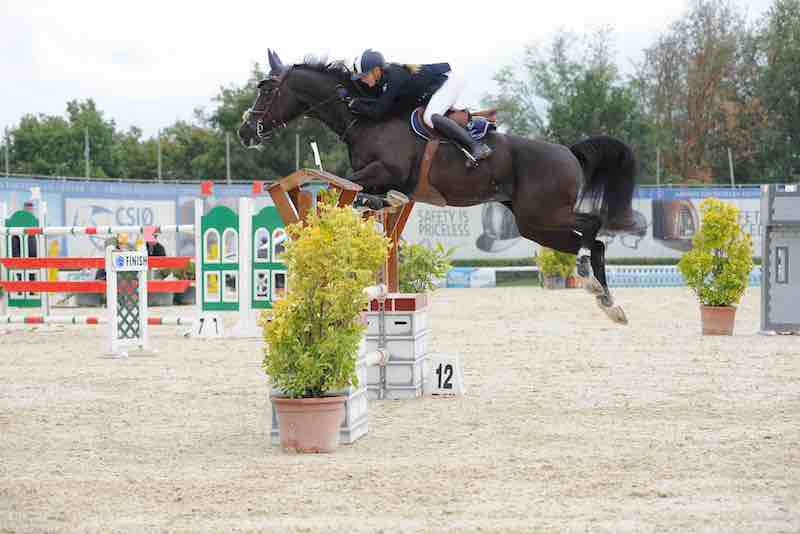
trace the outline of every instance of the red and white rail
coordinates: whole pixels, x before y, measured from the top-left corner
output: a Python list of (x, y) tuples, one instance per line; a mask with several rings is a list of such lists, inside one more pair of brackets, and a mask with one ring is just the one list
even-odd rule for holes
[[(108, 323), (108, 318), (104, 316), (59, 316), (57, 315), (45, 316), (6, 315), (8, 316), (0, 316), (0, 324), (58, 324), (81, 325), (99, 325)], [(151, 326), (176, 326), (191, 325), (195, 322), (193, 318), (171, 317), (147, 317), (147, 324)]]
[(60, 227), (56, 226), (50, 227), (0, 227), (0, 236), (17, 235), (67, 236), (76, 235), (85, 235), (110, 236), (122, 233), (143, 234), (186, 233), (190, 234), (194, 233), (195, 225), (164, 225), (162, 226), (97, 226), (91, 227), (87, 226), (83, 227), (76, 226), (66, 227)]

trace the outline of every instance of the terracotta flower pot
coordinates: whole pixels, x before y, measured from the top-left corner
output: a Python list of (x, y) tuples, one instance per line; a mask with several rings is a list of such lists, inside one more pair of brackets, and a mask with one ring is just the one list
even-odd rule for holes
[(702, 335), (733, 335), (736, 308), (735, 306), (710, 306), (700, 305), (701, 313)]
[(326, 453), (333, 452), (337, 449), (339, 441), (339, 429), (345, 415), (345, 396), (332, 396), (309, 398), (290, 398), (273, 396), (271, 400), (274, 405), (279, 423), (279, 433), (281, 447), (286, 450), (305, 453)]

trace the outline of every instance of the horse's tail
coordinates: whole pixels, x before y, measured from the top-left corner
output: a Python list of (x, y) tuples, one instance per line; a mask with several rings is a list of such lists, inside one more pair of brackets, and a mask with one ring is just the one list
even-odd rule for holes
[(593, 212), (599, 212), (603, 220), (603, 228), (608, 231), (635, 231), (639, 225), (632, 208), (632, 202), (637, 171), (637, 162), (632, 149), (622, 141), (608, 136), (598, 136), (588, 138), (569, 147), (581, 164), (585, 178), (576, 206), (585, 206), (587, 201)]

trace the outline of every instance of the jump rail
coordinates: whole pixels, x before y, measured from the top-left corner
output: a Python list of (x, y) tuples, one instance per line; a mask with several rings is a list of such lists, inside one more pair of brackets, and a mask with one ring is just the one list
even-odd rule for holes
[[(82, 325), (99, 325), (108, 323), (108, 318), (99, 316), (14, 316), (9, 315), (5, 316), (0, 316), (0, 324), (59, 324)], [(174, 326), (191, 325), (195, 322), (193, 318), (169, 317), (147, 317), (147, 324), (151, 326)]]
[(163, 226), (107, 226), (85, 227), (59, 227), (55, 226), (51, 227), (0, 227), (0, 236), (17, 235), (71, 236), (72, 235), (87, 235), (110, 236), (122, 233), (140, 233), (138, 234), (151, 233), (159, 234), (168, 233), (185, 233), (189, 234), (194, 233), (194, 225), (165, 225)]
[[(104, 268), (105, 259), (96, 257), (41, 257), (39, 258), (0, 258), (0, 264), (9, 269), (34, 269), (38, 268), (53, 269), (63, 269)], [(155, 269), (177, 269), (187, 266), (194, 258), (190, 256), (178, 256), (174, 257), (160, 256), (150, 256), (148, 260), (148, 268)]]

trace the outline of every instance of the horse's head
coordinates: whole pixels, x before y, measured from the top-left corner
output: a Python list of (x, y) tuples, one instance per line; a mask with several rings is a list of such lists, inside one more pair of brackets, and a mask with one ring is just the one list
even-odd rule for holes
[(242, 124), (239, 129), (238, 134), (243, 145), (249, 148), (259, 148), (272, 137), (275, 130), (302, 115), (312, 116), (321, 120), (335, 131), (341, 129), (342, 121), (346, 122), (351, 115), (347, 106), (348, 90), (345, 86), (352, 85), (347, 72), (321, 63), (313, 64), (305, 63), (285, 67), (275, 52), (268, 51), (270, 72), (267, 78), (259, 82), (257, 98), (252, 107), (244, 112)]

